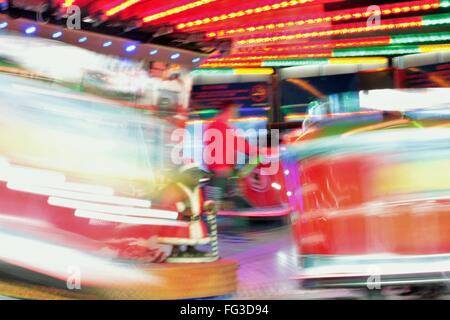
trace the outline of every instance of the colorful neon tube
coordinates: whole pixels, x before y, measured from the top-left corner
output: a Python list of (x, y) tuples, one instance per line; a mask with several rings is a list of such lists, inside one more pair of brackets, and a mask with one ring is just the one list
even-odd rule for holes
[(127, 0), (118, 5), (113, 7), (106, 11), (106, 16), (112, 16), (134, 5), (142, 1), (143, 0)]
[(287, 52), (293, 52), (297, 50), (327, 49), (353, 47), (364, 47), (397, 44), (429, 43), (450, 41), (450, 32), (434, 32), (432, 33), (421, 33), (398, 35), (374, 37), (369, 37), (344, 39), (325, 41), (309, 41), (296, 45), (277, 45), (261, 47), (241, 47), (234, 56), (244, 54), (271, 53), (275, 53), (279, 54)]
[[(450, 51), (450, 44), (446, 43), (447, 44), (429, 45), (396, 45), (373, 47), (366, 47), (342, 49), (333, 50), (328, 58), (366, 57), (371, 57), (379, 55), (398, 55), (445, 51)], [(207, 62), (201, 65), (201, 68), (208, 68), (255, 67), (280, 67), (302, 65), (308, 65), (328, 63), (340, 63), (336, 60), (324, 59), (306, 59), (289, 59), (269, 60), (249, 61), (223, 60), (219, 62)], [(357, 63), (358, 60), (347, 60), (347, 62), (343, 60), (341, 63)]]
[[(387, 63), (387, 58), (381, 57), (364, 57), (360, 58), (338, 58), (316, 59), (301, 59), (283, 60), (279, 60), (259, 62), (251, 62), (248, 64), (252, 64), (267, 65), (272, 64), (277, 67), (282, 66), (309, 65), (307, 64), (380, 64)], [(204, 63), (200, 69), (195, 70), (194, 72), (205, 70), (205, 72), (213, 72), (215, 73), (223, 71), (223, 72), (230, 73), (229, 69), (221, 67), (223, 65), (244, 65), (247, 63), (238, 63), (232, 62), (230, 63), (217, 63), (218, 66), (214, 68), (212, 67), (206, 67)], [(255, 68), (245, 69), (245, 68), (241, 70), (255, 70)]]
[(379, 25), (368, 26), (366, 22), (361, 22), (343, 25), (339, 25), (330, 27), (326, 27), (307, 29), (300, 33), (296, 32), (280, 33), (265, 37), (244, 38), (237, 41), (238, 46), (273, 43), (287, 41), (297, 41), (301, 39), (308, 39), (342, 35), (364, 33), (378, 31), (385, 31), (407, 29), (421, 28), (425, 26), (446, 25), (450, 24), (450, 14), (439, 14), (420, 17), (412, 17), (396, 19), (385, 20)]
[[(263, 33), (272, 32), (278, 30), (285, 30), (289, 28), (295, 28), (318, 24), (339, 22), (353, 20), (366, 19), (373, 15), (377, 14), (382, 18), (413, 12), (424, 12), (441, 8), (446, 6), (439, 0), (423, 0), (419, 1), (403, 2), (392, 4), (379, 5), (380, 11), (378, 12), (368, 11), (367, 7), (363, 7), (347, 10), (342, 10), (331, 12), (327, 12), (314, 15), (307, 15), (295, 18), (274, 20), (264, 24), (256, 24), (254, 23), (241, 25), (237, 27), (226, 29), (211, 30), (206, 34), (210, 37), (225, 38), (240, 36), (250, 33)], [(185, 28), (185, 24), (176, 26), (180, 29)]]
[(316, 0), (293, 0), (291, 1), (282, 1), (262, 6), (250, 7), (246, 9), (224, 13), (220, 15), (211, 16), (199, 18), (195, 20), (191, 20), (181, 23), (177, 24), (177, 29), (183, 29), (189, 27), (204, 25), (209, 24), (215, 22), (227, 20), (247, 16), (254, 15), (265, 12), (275, 10), (287, 8), (305, 4), (310, 3), (316, 2)]

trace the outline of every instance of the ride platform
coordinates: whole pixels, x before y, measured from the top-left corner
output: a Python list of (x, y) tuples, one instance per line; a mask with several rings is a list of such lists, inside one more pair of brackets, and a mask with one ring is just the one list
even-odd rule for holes
[(162, 300), (204, 298), (230, 295), (237, 291), (237, 275), (238, 265), (236, 261), (222, 259), (211, 263), (200, 263), (178, 264), (165, 263), (146, 267), (141, 269), (156, 281), (149, 281), (144, 284), (129, 285), (112, 283), (107, 286), (84, 286), (81, 281), (81, 288), (70, 290), (66, 283), (61, 282), (56, 285), (50, 285), (48, 281), (35, 281), (29, 280), (36, 277), (27, 277), (27, 280), (22, 280), (17, 277), (8, 277), (0, 274), (0, 296), (22, 299), (39, 300), (71, 300), (75, 299), (90, 300), (107, 300), (111, 299), (122, 300)]

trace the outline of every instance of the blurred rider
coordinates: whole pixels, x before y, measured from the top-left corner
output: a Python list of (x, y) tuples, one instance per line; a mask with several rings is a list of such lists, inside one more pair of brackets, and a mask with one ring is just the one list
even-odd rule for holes
[[(213, 122), (206, 126), (203, 141), (205, 149), (205, 161), (208, 171), (213, 174), (209, 188), (207, 188), (207, 198), (216, 201), (219, 206), (226, 193), (228, 179), (233, 176), (237, 166), (237, 154), (238, 152), (251, 156), (257, 156), (259, 152), (257, 148), (249, 144), (245, 137), (238, 135), (235, 127), (230, 124), (230, 120), (238, 116), (238, 106), (226, 100), (222, 105), (222, 109), (219, 115), (215, 118)], [(217, 134), (221, 136), (220, 140), (216, 142)], [(214, 150), (213, 153), (208, 151)], [(232, 156), (228, 155), (232, 152)]]

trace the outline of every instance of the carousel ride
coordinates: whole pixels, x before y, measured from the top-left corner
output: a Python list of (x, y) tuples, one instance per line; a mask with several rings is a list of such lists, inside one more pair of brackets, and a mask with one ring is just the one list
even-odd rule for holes
[[(65, 79), (64, 75), (49, 72), (40, 64), (23, 65), (24, 57), (17, 57), (2, 64), (0, 106), (2, 116), (0, 120), (0, 226), (3, 245), (0, 251), (0, 295), (16, 298), (39, 299), (176, 299), (221, 296), (231, 294), (237, 289), (237, 262), (220, 259), (216, 217), (217, 211), (214, 203), (203, 200), (200, 183), (205, 173), (192, 164), (176, 165), (171, 153), (173, 145), (172, 136), (178, 122), (163, 114), (149, 103), (149, 108), (130, 108), (140, 103), (126, 101), (123, 87), (110, 80), (120, 74), (102, 57), (88, 58), (91, 63), (89, 73), (104, 68), (103, 77), (95, 82), (86, 83), (85, 70), (80, 73), (80, 79)], [(133, 87), (127, 87), (142, 101), (167, 101), (173, 96), (163, 97), (168, 91), (161, 90), (154, 96), (144, 96), (148, 91)], [(141, 76), (145, 81), (146, 73), (128, 61), (121, 80)], [(121, 88), (114, 100), (99, 90), (105, 83)], [(141, 83), (148, 85), (168, 80), (153, 78)], [(6, 40), (0, 46), (12, 44)], [(83, 52), (86, 59), (92, 54)], [(180, 90), (180, 85), (171, 91)]]
[[(448, 291), (449, 277), (449, 193), (449, 129), (448, 104), (433, 105), (434, 100), (446, 99), (449, 90), (443, 88), (440, 96), (430, 96), (430, 89), (416, 90), (400, 90), (388, 96), (395, 101), (395, 109), (377, 99), (372, 105), (373, 109), (350, 115), (331, 114), (327, 102), (317, 106), (324, 112), (309, 117), (304, 130), (291, 135), (290, 153), (292, 158), (297, 160), (299, 173), (297, 188), (300, 196), (293, 228), (296, 239), (301, 269), (295, 278), (306, 288), (342, 288), (362, 290), (370, 296), (418, 294), (426, 298), (436, 297)], [(421, 101), (423, 106), (416, 107)], [(401, 100), (393, 99), (400, 96)]]

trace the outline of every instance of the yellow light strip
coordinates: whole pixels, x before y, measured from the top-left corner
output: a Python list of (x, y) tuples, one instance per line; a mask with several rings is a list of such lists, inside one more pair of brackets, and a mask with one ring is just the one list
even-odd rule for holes
[(233, 73), (237, 75), (239, 74), (243, 75), (244, 74), (255, 74), (266, 75), (270, 75), (274, 73), (274, 70), (271, 68), (237, 68), (232, 70), (235, 72)]
[[(229, 122), (235, 122), (239, 123), (246, 122), (267, 121), (269, 119), (266, 117), (242, 117), (244, 118), (240, 118), (230, 119)], [(215, 120), (210, 120), (199, 119), (195, 120), (190, 120), (186, 121), (187, 126), (188, 125), (201, 124), (208, 124), (213, 122)]]
[(107, 16), (111, 16), (116, 14), (121, 11), (122, 11), (135, 4), (141, 1), (142, 0), (129, 0), (124, 2), (119, 5), (108, 10), (106, 13)]
[(388, 63), (388, 59), (383, 57), (371, 57), (363, 58), (359, 57), (355, 58), (349, 57), (351, 58), (332, 58), (328, 59), (329, 64), (386, 64)]
[(262, 121), (266, 121), (269, 119), (266, 117), (258, 117), (254, 116), (256, 117), (246, 117), (242, 118), (230, 119), (230, 122), (249, 122)]
[[(360, 11), (351, 13), (337, 14), (337, 15), (330, 13), (321, 17), (304, 19), (293, 21), (282, 22), (241, 27), (232, 29), (224, 29), (207, 33), (208, 37), (223, 37), (238, 36), (243, 33), (259, 31), (264, 32), (271, 31), (278, 29), (285, 29), (291, 27), (301, 27), (307, 25), (345, 21), (345, 20), (365, 18), (372, 16), (378, 13), (382, 16), (388, 16), (394, 14), (406, 13), (411, 11), (416, 8), (414, 11), (418, 11), (417, 6), (398, 4), (398, 6), (389, 9), (381, 10), (377, 12), (369, 11), (365, 7), (360, 9)], [(436, 9), (440, 8), (440, 3), (433, 3), (429, 4), (418, 5), (420, 11)]]
[(239, 62), (235, 62), (231, 63), (206, 63), (201, 65), (201, 68), (235, 68), (233, 67), (240, 68), (246, 68), (257, 67), (261, 67), (261, 62), (247, 62), (243, 63)]
[(66, 8), (67, 8), (71, 6), (75, 3), (76, 0), (65, 0), (63, 4), (63, 7)]
[[(235, 74), (273, 74), (273, 68), (250, 68), (256, 66), (261, 66), (263, 60), (255, 62), (228, 62), (224, 61), (218, 62), (207, 62), (201, 65), (201, 68), (229, 68), (242, 66), (238, 68), (233, 69)], [(345, 57), (341, 58), (328, 58), (328, 64), (383, 64), (388, 65), (388, 59), (384, 57), (350, 57), (346, 58)], [(439, 48), (429, 48), (429, 50), (443, 51), (442, 46), (444, 46), (450, 50), (450, 45), (443, 45)]]
[(439, 44), (437, 45), (425, 45), (419, 46), (420, 52), (424, 53), (431, 52), (449, 51), (450, 49), (450, 44)]
[(189, 27), (197, 26), (225, 20), (232, 19), (244, 16), (256, 14), (269, 11), (295, 6), (302, 4), (314, 2), (316, 0), (293, 0), (289, 1), (283, 1), (281, 2), (254, 8), (232, 12), (231, 13), (214, 16), (178, 24), (176, 27), (179, 29), (183, 29)]
[(316, 44), (306, 45), (300, 48), (305, 49), (323, 49), (348, 47), (352, 47), (359, 46), (357, 47), (367, 46), (386, 45), (386, 41), (378, 40), (374, 40), (376, 41), (358, 41), (352, 42), (332, 43)]
[(207, 63), (223, 62), (236, 61), (244, 61), (267, 60), (287, 59), (308, 58), (326, 58), (331, 56), (331, 51), (326, 53), (311, 53), (301, 54), (279, 55), (269, 55), (271, 56), (265, 55), (255, 56), (235, 57), (217, 58), (207, 59)]
[(383, 31), (395, 29), (413, 28), (422, 26), (422, 21), (411, 21), (399, 23), (392, 23), (381, 25), (361, 27), (355, 27), (332, 30), (298, 33), (290, 35), (285, 35), (270, 37), (263, 37), (247, 39), (237, 41), (237, 45), (250, 45), (262, 43), (266, 43), (282, 41), (299, 40), (297, 39), (311, 38), (340, 35), (347, 34), (367, 32), (376, 31)]
[(287, 120), (303, 120), (307, 118), (308, 114), (292, 114), (290, 115), (286, 115), (285, 118)]
[(217, 1), (215, 0), (199, 0), (184, 5), (167, 10), (162, 12), (144, 17), (143, 20), (146, 23), (160, 19), (172, 15), (188, 10), (204, 5)]
[(282, 47), (280, 48), (267, 46), (261, 47), (243, 47), (239, 48), (238, 52), (239, 54), (254, 53), (254, 54), (272, 52), (277, 53), (287, 51), (303, 50), (324, 49), (342, 48), (351, 47), (357, 47), (373, 46), (386, 45), (390, 43), (383, 40), (374, 40), (372, 41), (349, 41), (337, 42), (335, 43), (331, 42), (303, 45), (297, 45)]

